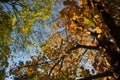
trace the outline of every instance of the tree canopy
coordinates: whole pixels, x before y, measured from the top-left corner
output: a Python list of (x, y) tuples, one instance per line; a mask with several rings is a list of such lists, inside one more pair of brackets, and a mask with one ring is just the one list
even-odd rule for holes
[[(36, 28), (36, 24), (42, 24), (41, 29), (45, 25), (52, 30), (46, 40), (44, 40), (41, 42), (38, 41), (39, 46), (39, 50), (36, 51), (36, 55), (31, 56), (31, 61), (21, 62), (19, 60), (19, 65), (14, 65), (15, 67), (10, 68), (9, 75), (14, 75), (14, 79), (17, 80), (73, 80), (93, 80), (91, 79), (100, 80), (119, 80), (120, 78), (120, 21), (120, 1), (116, 0), (112, 1), (113, 0), (67, 0), (63, 1), (59, 0), (54, 1), (52, 0), (34, 0), (36, 1), (30, 0), (23, 0), (25, 1), (17, 0), (2, 0), (0, 4), (1, 9), (0, 12), (0, 25), (1, 23), (0, 30), (1, 34), (0, 35), (0, 57), (2, 66), (7, 63), (8, 66), (7, 58), (8, 59), (11, 52), (10, 44), (18, 45), (21, 50), (27, 46), (30, 46), (34, 44), (38, 38), (34, 38), (39, 34), (34, 35), (35, 33), (34, 29)], [(59, 5), (63, 4), (61, 9), (59, 11), (56, 19), (52, 19), (52, 24), (51, 21), (51, 16), (56, 16), (51, 12), (54, 11), (53, 6), (56, 7), (55, 3), (58, 3)], [(4, 75), (4, 70), (2, 69), (0, 73)], [(30, 38), (32, 34), (33, 35), (33, 39)], [(4, 77), (0, 76), (2, 80)], [(50, 24), (48, 20), (48, 19), (50, 19)], [(26, 46), (24, 47), (20, 47), (21, 46)], [(11, 6), (11, 8), (8, 7)]]
[[(8, 59), (12, 53), (17, 53), (17, 51), (26, 50), (28, 50), (25, 48), (29, 45), (31, 47), (35, 45), (33, 44), (37, 44), (37, 41), (33, 40), (36, 38), (32, 38), (35, 33), (34, 26), (35, 22), (39, 21), (38, 20), (42, 22), (42, 21), (46, 20), (50, 17), (51, 13), (51, 6), (53, 5), (53, 1), (51, 0), (40, 0), (42, 1), (36, 0), (4, 0), (0, 0), (0, 68), (3, 68), (1, 69), (8, 67), (9, 64)], [(39, 35), (41, 35), (40, 33)]]

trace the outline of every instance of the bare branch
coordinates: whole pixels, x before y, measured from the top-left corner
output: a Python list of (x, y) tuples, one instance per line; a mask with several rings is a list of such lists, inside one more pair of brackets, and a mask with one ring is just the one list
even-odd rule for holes
[(52, 72), (55, 67), (56, 66), (60, 63), (61, 59), (57, 61), (58, 62), (54, 64), (50, 71), (48, 75), (50, 76)]
[(90, 80), (103, 77), (112, 76), (113, 76), (113, 72), (109, 71), (108, 71), (94, 75), (91, 75), (87, 77), (80, 79), (76, 79), (79, 80)]
[(59, 70), (59, 74), (61, 70), (61, 68), (62, 68), (65, 56), (63, 56), (61, 62), (61, 63)]
[(99, 50), (99, 46), (91, 46), (81, 45), (80, 44), (76, 45), (76, 46), (71, 48), (70, 50), (74, 50), (80, 48), (84, 48), (88, 49)]

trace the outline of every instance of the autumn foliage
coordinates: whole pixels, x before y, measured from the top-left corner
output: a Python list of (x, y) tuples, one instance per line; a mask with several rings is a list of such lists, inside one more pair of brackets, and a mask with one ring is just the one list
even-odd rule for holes
[[(15, 80), (24, 80), (28, 79), (33, 80), (76, 80), (74, 79), (81, 80), (89, 80), (93, 79), (98, 80), (119, 80), (120, 78), (120, 25), (120, 11), (119, 6), (120, 8), (120, 2), (117, 0), (112, 1), (110, 0), (66, 0), (61, 3), (64, 5), (64, 8), (60, 10), (59, 15), (58, 14), (59, 19), (55, 20), (51, 25), (53, 30), (49, 36), (48, 39), (39, 44), (40, 48), (40, 50), (35, 52), (37, 55), (31, 57), (32, 61), (26, 61), (26, 63), (23, 63), (11, 69), (10, 72), (11, 75), (15, 75)], [(22, 12), (19, 16), (22, 20), (27, 22), (22, 24), (26, 26), (21, 28), (21, 33), (23, 33), (23, 35), (28, 35), (32, 34), (32, 24), (34, 24), (34, 21), (38, 20), (43, 20), (43, 21), (49, 18), (51, 13), (48, 12), (48, 10), (44, 10), (41, 14), (41, 12), (44, 8), (40, 7), (37, 13), (33, 12), (28, 12), (26, 11), (28, 8), (23, 9), (23, 12), (27, 12), (25, 16)], [(43, 14), (44, 11), (50, 14), (42, 15), (45, 16), (41, 18), (37, 17)], [(47, 5), (49, 9), (52, 5), (53, 4), (49, 5)], [(29, 16), (29, 20), (26, 20), (28, 17)], [(29, 30), (31, 30), (31, 33), (29, 33)], [(11, 18), (10, 21), (12, 21)]]

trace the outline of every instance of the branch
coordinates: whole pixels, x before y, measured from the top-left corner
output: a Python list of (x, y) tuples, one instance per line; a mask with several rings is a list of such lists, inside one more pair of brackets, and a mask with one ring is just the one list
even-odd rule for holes
[(58, 65), (61, 60), (61, 58), (56, 64), (55, 62), (55, 66), (54, 64), (50, 71), (48, 75), (50, 76), (52, 72), (56, 65), (57, 66)]
[(99, 78), (110, 76), (113, 76), (113, 73), (110, 71), (105, 71), (107, 72), (97, 74), (92, 76), (91, 74), (90, 76), (80, 79), (76, 79), (79, 80), (90, 80), (94, 79)]
[(6, 3), (12, 1), (14, 0), (0, 0), (0, 2), (4, 3), (5, 1)]
[(99, 12), (101, 12), (103, 19), (105, 23), (108, 27), (110, 30), (110, 34), (112, 35), (116, 42), (119, 48), (120, 48), (120, 27), (117, 26), (114, 21), (110, 14), (105, 11), (104, 8), (100, 2), (93, 1), (95, 2), (93, 2), (95, 6), (96, 3), (97, 5), (97, 9), (98, 7)]
[(8, 6), (4, 3), (3, 4), (9, 12), (11, 12)]
[(55, 23), (54, 22), (60, 19), (60, 17), (57, 18), (47, 24)]
[(99, 46), (91, 46), (81, 45), (80, 44), (76, 45), (76, 46), (71, 48), (70, 50), (74, 50), (80, 48), (84, 48), (88, 49), (99, 50)]
[(61, 64), (59, 70), (59, 74), (61, 70), (61, 68), (62, 68), (65, 56), (64, 54), (62, 58), (61, 57), (62, 61), (61, 59)]
[(63, 55), (60, 60), (56, 61), (58, 62), (54, 64), (50, 71), (48, 75), (50, 76), (53, 70), (61, 61), (65, 56)]

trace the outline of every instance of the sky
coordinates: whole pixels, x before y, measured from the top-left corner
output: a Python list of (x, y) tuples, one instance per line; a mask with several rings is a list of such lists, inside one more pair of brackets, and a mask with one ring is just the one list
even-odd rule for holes
[[(43, 42), (48, 39), (48, 36), (49, 38), (51, 32), (52, 32), (53, 27), (52, 25), (52, 21), (53, 23), (55, 19), (56, 20), (59, 16), (59, 11), (64, 8), (64, 6), (61, 2), (60, 4), (61, 0), (56, 0), (52, 8), (52, 14), (50, 18), (43, 22), (47, 25), (47, 28), (44, 24), (43, 26), (40, 21), (36, 21), (34, 25), (34, 29), (33, 29), (35, 33), (33, 35), (32, 33), (33, 40), (37, 40), (39, 42)], [(9, 60), (8, 58), (9, 65), (7, 69), (6, 70), (6, 75), (9, 76), (4, 79), (7, 80), (13, 80), (13, 78), (14, 76), (9, 74), (9, 71), (10, 69), (19, 65), (19, 62), (23, 62), (25, 65), (25, 62), (29, 60), (30, 61), (32, 61), (31, 56), (33, 56), (37, 55), (36, 52), (36, 51), (40, 51), (39, 43), (37, 44), (35, 44), (34, 47), (30, 48), (29, 46), (26, 47), (26, 51), (20, 50), (19, 49), (15, 51), (12, 51)], [(88, 60), (90, 58), (86, 57), (81, 61), (80, 65), (86, 66), (84, 67), (91, 69), (89, 68), (93, 69), (93, 67), (88, 63), (84, 64), (84, 62)], [(65, 29), (63, 28), (59, 28), (58, 31), (59, 32)], [(11, 6), (7, 4), (5, 5), (8, 6), (11, 10)], [(10, 46), (11, 50), (13, 46), (14, 48), (15, 46), (15, 45)], [(21, 10), (21, 7), (17, 6), (19, 7), (17, 8)], [(5, 11), (8, 11), (7, 7), (6, 9), (5, 7)], [(12, 35), (15, 35), (14, 31)], [(42, 36), (41, 40), (39, 37), (41, 37)], [(15, 62), (16, 64), (14, 67)], [(16, 37), (18, 36), (13, 36)], [(32, 42), (32, 39), (31, 40)]]
[[(49, 26), (47, 27), (44, 26), (46, 25), (41, 25), (41, 22), (40, 21), (36, 21), (34, 25), (34, 29), (33, 29), (35, 33), (31, 36), (33, 36), (33, 40), (38, 40), (36, 41), (40, 42), (38, 41), (43, 42), (48, 39), (49, 36), (52, 30), (52, 22), (53, 22), (57, 19), (59, 15), (59, 11), (64, 8), (63, 3), (62, 5), (61, 0), (56, 0), (53, 6), (52, 7), (52, 14), (50, 18), (43, 22), (47, 25)], [(11, 50), (12, 50), (10, 56), (8, 60), (9, 64), (8, 68), (6, 68), (5, 73), (6, 71), (6, 76), (9, 76), (4, 79), (7, 80), (13, 80), (14, 76), (9, 74), (9, 70), (12, 68), (17, 67), (15, 66), (19, 66), (19, 62), (23, 62), (25, 64), (26, 61), (32, 61), (31, 56), (33, 56), (37, 55), (36, 52), (37, 51), (41, 50), (40, 49), (39, 44), (35, 44), (33, 48), (30, 48), (28, 45), (26, 49), (27, 49), (26, 51), (20, 50), (18, 47), (18, 50), (14, 51), (13, 47), (14, 49), (14, 47), (17, 49), (17, 44), (16, 47), (15, 46), (14, 42), (13, 45), (10, 46)], [(10, 10), (13, 11), (11, 6), (9, 4), (5, 4), (4, 7), (5, 11), (8, 11)], [(17, 39), (17, 37), (15, 33), (16, 32), (12, 32), (12, 36)], [(60, 31), (64, 29), (65, 28), (61, 28), (57, 31)], [(18, 9), (21, 10), (21, 7), (18, 6)], [(41, 37), (40, 34), (42, 35), (42, 37), (40, 40), (39, 37)], [(9, 8), (9, 10), (7, 8), (10, 7)], [(6, 6), (8, 7), (6, 8)], [(15, 64), (17, 65), (14, 65)]]

